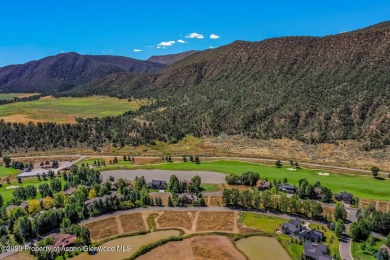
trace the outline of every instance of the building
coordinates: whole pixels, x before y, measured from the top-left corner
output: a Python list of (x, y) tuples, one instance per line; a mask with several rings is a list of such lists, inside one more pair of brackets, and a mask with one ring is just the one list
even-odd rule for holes
[(339, 194), (335, 194), (334, 197), (334, 198), (339, 201), (343, 201), (344, 203), (351, 204), (353, 199), (353, 194), (345, 192), (345, 191), (341, 192)]
[(314, 243), (307, 241), (306, 241), (303, 246), (304, 250), (303, 254), (306, 259), (321, 260), (332, 260), (332, 257), (328, 255), (328, 247), (320, 243)]
[(317, 242), (317, 243), (322, 241), (324, 237), (324, 235), (322, 232), (315, 230), (317, 229), (312, 229), (310, 230), (305, 230), (301, 232), (298, 236), (299, 238), (304, 240), (306, 241)]
[(322, 197), (322, 191), (321, 187), (315, 187), (314, 189), (315, 199), (320, 200)]
[(197, 201), (197, 196), (187, 193), (181, 193), (183, 194), (179, 194), (178, 197), (179, 201), (183, 202), (185, 204), (190, 204), (194, 201)]
[(279, 190), (289, 194), (295, 194), (297, 189), (295, 185), (292, 185), (285, 183), (284, 184), (280, 184), (278, 187)]
[(384, 251), (382, 252), (387, 252), (387, 255), (390, 256), (390, 249), (386, 244), (382, 244), (380, 248), (380, 250)]
[(302, 227), (300, 218), (299, 220), (298, 218), (295, 219), (291, 219), (287, 222), (282, 223), (282, 232), (287, 235), (294, 236), (299, 236), (299, 235), (302, 231), (306, 231), (307, 229), (306, 227)]
[(260, 191), (269, 189), (271, 187), (271, 183), (268, 181), (263, 181), (259, 180), (257, 183), (257, 187), (259, 191), (260, 189)]
[(94, 202), (100, 200), (100, 198), (103, 202), (107, 200), (108, 199), (113, 199), (113, 200), (117, 198), (120, 199), (122, 198), (122, 194), (117, 193), (115, 192), (110, 193), (112, 194), (107, 194), (101, 197), (97, 197), (93, 198), (90, 199), (85, 201), (84, 203), (86, 207), (90, 207)]
[(148, 182), (148, 188), (151, 189), (163, 190), (167, 189), (167, 182), (162, 180), (152, 180), (152, 182)]
[(64, 195), (70, 196), (71, 195), (75, 192), (76, 188), (72, 187), (72, 188), (67, 189), (69, 190), (64, 191)]
[(73, 244), (77, 239), (78, 238), (74, 235), (66, 234), (55, 234), (51, 237), (53, 237), (54, 244), (53, 245), (49, 245), (46, 247), (50, 248), (55, 249), (53, 248), (58, 248), (62, 251), (62, 247), (67, 247)]

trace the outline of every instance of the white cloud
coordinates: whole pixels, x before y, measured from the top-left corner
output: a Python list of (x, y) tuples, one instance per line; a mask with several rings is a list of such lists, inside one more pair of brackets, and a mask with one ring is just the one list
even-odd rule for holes
[(181, 43), (186, 43), (184, 40), (180, 39), (176, 42)]
[(220, 36), (215, 34), (211, 34), (210, 37), (210, 39), (219, 39), (220, 37)]
[(162, 42), (157, 45), (158, 46), (163, 47), (167, 47), (168, 45), (168, 47), (173, 45), (174, 43), (175, 45), (175, 41), (168, 41), (166, 42)]
[(135, 52), (141, 52), (143, 50), (137, 49), (132, 50)]
[(162, 47), (158, 46), (157, 45), (157, 49), (160, 49)]
[(216, 47), (210, 46), (209, 49), (214, 49)]
[(203, 39), (205, 37), (201, 34), (199, 34), (195, 32), (190, 34), (184, 37), (189, 38)]

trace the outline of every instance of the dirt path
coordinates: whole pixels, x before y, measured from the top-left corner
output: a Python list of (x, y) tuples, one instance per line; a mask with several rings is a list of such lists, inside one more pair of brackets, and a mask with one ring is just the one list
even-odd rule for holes
[(118, 233), (119, 234), (123, 234), (124, 232), (122, 225), (122, 223), (120, 219), (120, 217), (118, 214), (116, 217), (115, 215), (115, 220), (117, 225)]
[[(154, 213), (155, 212), (141, 212), (141, 215), (146, 229), (149, 230), (149, 226), (148, 225), (147, 220), (149, 216), (150, 215)], [(153, 231), (152, 229), (151, 231)]]
[(191, 230), (191, 232), (196, 232), (198, 220), (199, 218), (199, 211), (198, 211), (193, 215), (195, 215), (193, 219), (193, 224)]
[(239, 230), (238, 225), (239, 219), (240, 217), (238, 212), (236, 210), (234, 213), (234, 220), (235, 218), (233, 229), (233, 233), (239, 233)]

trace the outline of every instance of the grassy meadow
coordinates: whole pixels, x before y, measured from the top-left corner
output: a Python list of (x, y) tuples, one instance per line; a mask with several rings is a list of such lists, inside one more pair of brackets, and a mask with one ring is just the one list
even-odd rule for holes
[[(305, 178), (313, 185), (316, 181), (320, 181), (322, 185), (331, 188), (333, 193), (344, 191), (353, 193), (355, 197), (382, 200), (390, 200), (390, 193), (388, 192), (390, 188), (390, 179), (376, 179), (370, 176), (355, 175), (336, 173), (326, 170), (318, 170), (301, 168), (294, 171), (289, 171), (290, 166), (284, 166), (281, 168), (276, 168), (275, 166), (253, 163), (237, 161), (220, 160), (216, 161), (201, 162), (200, 164), (179, 162), (158, 164), (153, 164), (138, 166), (129, 164), (108, 165), (99, 169), (103, 170), (124, 169), (151, 169), (174, 170), (212, 171), (224, 173), (242, 174), (243, 172), (250, 171), (259, 172), (261, 180), (267, 178), (272, 181), (273, 179), (280, 180), (287, 178), (289, 183), (298, 185), (300, 179)], [(322, 176), (317, 173), (324, 172), (329, 173), (329, 176)], [(208, 180), (201, 180), (206, 184)]]
[(59, 98), (49, 97), (44, 97), (39, 100), (24, 102), (19, 102), (0, 106), (0, 119), (3, 119), (8, 122), (17, 122), (21, 123), (36, 122), (47, 122), (70, 123), (75, 122), (75, 118), (79, 117), (86, 118), (111, 116), (120, 114), (130, 110), (136, 110), (139, 108), (143, 101), (133, 101), (129, 102), (125, 99), (119, 99), (111, 97), (97, 96), (93, 97), (63, 97)]
[(28, 97), (33, 95), (37, 95), (39, 93), (5, 93), (7, 94), (3, 93), (0, 93), (0, 100), (11, 100), (15, 97), (23, 98), (24, 97)]

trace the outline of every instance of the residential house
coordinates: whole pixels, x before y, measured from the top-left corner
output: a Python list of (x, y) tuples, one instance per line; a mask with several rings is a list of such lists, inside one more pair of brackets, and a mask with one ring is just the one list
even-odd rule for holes
[(106, 201), (108, 199), (117, 199), (115, 198), (121, 199), (123, 195), (115, 192), (110, 193), (112, 194), (107, 194), (101, 197), (97, 197), (93, 198), (90, 199), (85, 201), (84, 203), (86, 207), (90, 207), (94, 202), (99, 200), (100, 198), (103, 202)]
[(181, 201), (185, 204), (190, 204), (194, 201), (197, 201), (197, 196), (187, 193), (181, 193), (183, 194), (179, 194), (178, 197), (179, 201)]
[(75, 187), (71, 187), (73, 188), (70, 188), (65, 191), (64, 190), (64, 195), (70, 196), (71, 195), (75, 192), (76, 188)]
[(278, 187), (279, 190), (289, 194), (295, 194), (297, 189), (295, 185), (292, 185), (285, 183), (281, 184)]
[(28, 203), (24, 201), (25, 202), (23, 202), (19, 205), (10, 205), (6, 207), (6, 212), (10, 211), (12, 209), (18, 207), (20, 207), (26, 210), (28, 209)]
[(167, 189), (167, 182), (162, 180), (152, 180), (152, 182), (148, 182), (148, 188), (151, 189), (163, 190)]
[(268, 181), (263, 181), (259, 180), (256, 185), (259, 191), (260, 189), (261, 191), (269, 189), (271, 187), (271, 183)]
[(328, 247), (320, 243), (314, 243), (307, 241), (304, 244), (304, 250), (303, 254), (306, 259), (321, 260), (332, 260), (332, 257), (328, 255)]
[(341, 192), (339, 194), (335, 194), (334, 197), (334, 198), (339, 201), (343, 201), (345, 203), (350, 204), (352, 203), (353, 195), (353, 194), (345, 192), (345, 191)]
[(320, 200), (322, 197), (322, 191), (321, 187), (315, 187), (314, 189), (315, 199)]
[(282, 229), (283, 233), (292, 236), (299, 236), (299, 234), (303, 231), (307, 230), (307, 228), (302, 226), (301, 224), (301, 220), (297, 218), (295, 219), (291, 219), (287, 222), (282, 223)]
[(390, 256), (390, 249), (386, 244), (382, 244), (380, 247), (380, 250), (384, 251), (382, 252), (387, 252), (387, 255)]
[(317, 242), (317, 243), (322, 241), (324, 237), (324, 234), (321, 232), (315, 229), (311, 229), (309, 230), (305, 230), (301, 232), (298, 236), (299, 238), (304, 240), (306, 241)]
[(53, 237), (54, 244), (52, 245), (48, 245), (48, 248), (59, 248), (61, 251), (63, 247), (67, 247), (73, 244), (77, 239), (78, 238), (74, 235), (66, 234), (55, 234), (51, 237)]

